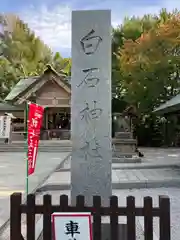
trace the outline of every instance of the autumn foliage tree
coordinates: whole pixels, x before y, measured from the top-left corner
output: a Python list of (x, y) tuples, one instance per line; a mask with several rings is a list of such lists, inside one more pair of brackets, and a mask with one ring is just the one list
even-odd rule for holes
[(153, 28), (149, 31), (141, 34), (140, 38), (135, 41), (131, 40), (126, 40), (124, 43), (123, 48), (119, 50), (119, 59), (123, 75), (123, 82), (126, 93), (127, 100), (132, 103), (137, 105), (140, 110), (144, 112), (152, 111), (155, 106), (177, 94), (179, 86), (180, 48), (180, 36), (179, 32), (180, 28), (180, 20), (179, 15), (172, 16), (164, 23), (160, 23), (157, 28)]
[[(127, 105), (132, 105), (136, 107), (139, 118), (137, 125), (141, 133), (138, 132), (138, 139), (141, 134), (142, 141), (140, 142), (144, 143), (145, 139), (149, 139), (151, 143), (147, 143), (151, 145), (154, 140), (159, 146), (164, 140), (164, 127), (161, 122), (161, 118), (153, 114), (152, 111), (163, 102), (171, 98), (179, 92), (179, 58), (180, 44), (179, 39), (180, 26), (179, 13), (177, 10), (169, 14), (164, 8), (159, 15), (146, 15), (141, 18), (134, 17), (130, 19), (127, 18), (122, 25), (115, 29), (116, 37), (122, 40), (118, 47), (116, 44), (116, 51), (112, 53), (116, 57), (111, 59), (117, 64), (112, 65), (113, 70), (116, 74), (112, 74), (112, 81), (115, 75), (116, 76), (116, 80), (121, 87), (119, 95), (127, 102)], [(118, 43), (118, 39), (116, 39), (116, 43)], [(120, 69), (120, 74), (117, 73)]]

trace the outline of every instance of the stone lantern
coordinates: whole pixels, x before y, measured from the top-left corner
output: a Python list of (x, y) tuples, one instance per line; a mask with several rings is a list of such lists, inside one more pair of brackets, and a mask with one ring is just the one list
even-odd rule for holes
[(115, 132), (115, 137), (112, 141), (114, 153), (113, 151), (113, 162), (126, 162), (124, 163), (130, 162), (128, 163), (137, 162), (141, 162), (141, 160), (137, 154), (136, 148), (137, 144), (137, 140), (135, 139), (133, 139), (133, 135), (131, 129), (132, 129), (131, 124), (131, 117), (124, 113), (115, 113), (114, 112), (113, 117)]

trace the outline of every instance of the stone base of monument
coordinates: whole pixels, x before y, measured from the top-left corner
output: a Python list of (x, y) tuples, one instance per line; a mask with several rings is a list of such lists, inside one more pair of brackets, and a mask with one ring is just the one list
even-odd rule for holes
[[(111, 228), (109, 223), (102, 223), (101, 226), (101, 230), (102, 236), (101, 240), (114, 240), (112, 239), (111, 238), (111, 231), (110, 233), (111, 229), (110, 231)], [(118, 225), (119, 238), (117, 239), (122, 240), (127, 240), (127, 224), (118, 224)], [(93, 225), (92, 228), (93, 230)]]
[(137, 163), (141, 162), (141, 158), (137, 155), (136, 150), (137, 141), (134, 138), (133, 140), (132, 133), (130, 132), (117, 132), (115, 133), (115, 137), (116, 138), (112, 139), (113, 149), (113, 162), (120, 163)]

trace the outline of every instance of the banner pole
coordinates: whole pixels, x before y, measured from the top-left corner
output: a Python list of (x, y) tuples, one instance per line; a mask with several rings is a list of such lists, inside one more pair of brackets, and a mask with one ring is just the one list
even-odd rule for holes
[(25, 143), (26, 155), (26, 196), (28, 195), (29, 189), (29, 185), (28, 170), (28, 102), (26, 102), (26, 112), (25, 116), (26, 120), (26, 124), (25, 128), (26, 127), (25, 131), (26, 135), (25, 137), (26, 137)]

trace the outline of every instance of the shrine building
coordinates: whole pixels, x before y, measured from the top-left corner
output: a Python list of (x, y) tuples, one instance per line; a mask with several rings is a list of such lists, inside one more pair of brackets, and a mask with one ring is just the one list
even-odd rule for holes
[(13, 131), (13, 140), (23, 140), (25, 131), (26, 102), (29, 101), (39, 104), (45, 108), (44, 113), (43, 122), (41, 132), (41, 139), (47, 140), (52, 138), (65, 139), (70, 139), (70, 110), (71, 90), (69, 78), (63, 73), (58, 73), (48, 64), (47, 68), (41, 76), (30, 77), (20, 80), (6, 97), (5, 100), (0, 103), (0, 115), (4, 115), (5, 113), (9, 113), (13, 115), (12, 121)]

